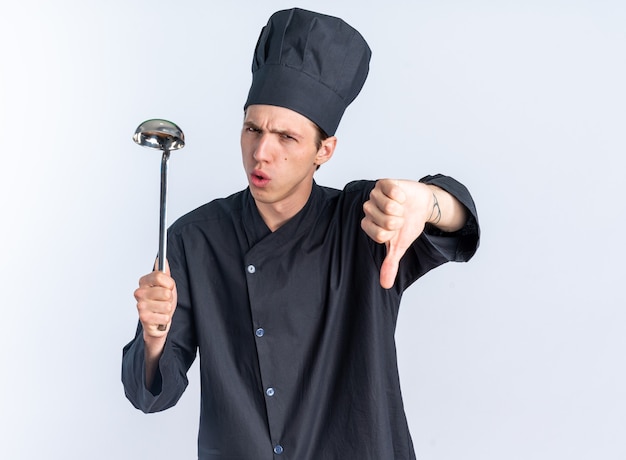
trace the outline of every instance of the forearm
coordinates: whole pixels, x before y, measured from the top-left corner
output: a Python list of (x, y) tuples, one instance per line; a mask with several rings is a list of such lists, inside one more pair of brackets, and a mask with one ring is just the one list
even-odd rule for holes
[(441, 188), (431, 184), (426, 185), (432, 194), (430, 207), (431, 213), (427, 222), (433, 225), (443, 231), (448, 232), (453, 232), (461, 229), (467, 221), (468, 215), (467, 209), (453, 196)]
[(165, 346), (165, 338), (161, 339), (156, 339), (152, 337), (146, 337), (144, 333), (145, 363), (145, 369), (146, 389), (150, 390), (152, 386), (163, 350)]

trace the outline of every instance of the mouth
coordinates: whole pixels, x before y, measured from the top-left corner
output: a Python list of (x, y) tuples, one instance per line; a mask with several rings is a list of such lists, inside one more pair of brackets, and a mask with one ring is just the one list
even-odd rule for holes
[(269, 176), (262, 171), (258, 170), (254, 170), (250, 175), (250, 183), (255, 186), (258, 187), (265, 187), (270, 181), (270, 180)]

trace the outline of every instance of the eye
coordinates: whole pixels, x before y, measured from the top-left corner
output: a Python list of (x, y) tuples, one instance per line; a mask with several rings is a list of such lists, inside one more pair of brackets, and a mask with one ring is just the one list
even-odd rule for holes
[(287, 134), (283, 133), (282, 135), (281, 133), (281, 139), (289, 141), (295, 141), (295, 138)]

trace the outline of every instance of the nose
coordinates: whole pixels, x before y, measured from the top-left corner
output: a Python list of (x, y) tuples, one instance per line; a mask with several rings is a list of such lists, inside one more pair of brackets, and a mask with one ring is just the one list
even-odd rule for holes
[(268, 162), (271, 158), (271, 145), (270, 136), (265, 133), (260, 135), (256, 143), (253, 155), (253, 158), (259, 162)]

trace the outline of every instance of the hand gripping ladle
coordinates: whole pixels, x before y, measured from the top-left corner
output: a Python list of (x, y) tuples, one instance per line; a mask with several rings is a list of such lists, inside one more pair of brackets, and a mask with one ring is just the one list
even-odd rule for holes
[[(173, 122), (161, 119), (150, 119), (140, 124), (133, 135), (133, 140), (138, 144), (145, 147), (162, 150), (160, 193), (160, 213), (159, 236), (158, 270), (164, 272), (165, 268), (167, 245), (167, 182), (168, 162), (171, 151), (183, 148), (185, 144), (183, 131)], [(161, 324), (156, 327), (160, 331), (165, 331), (166, 325)]]

